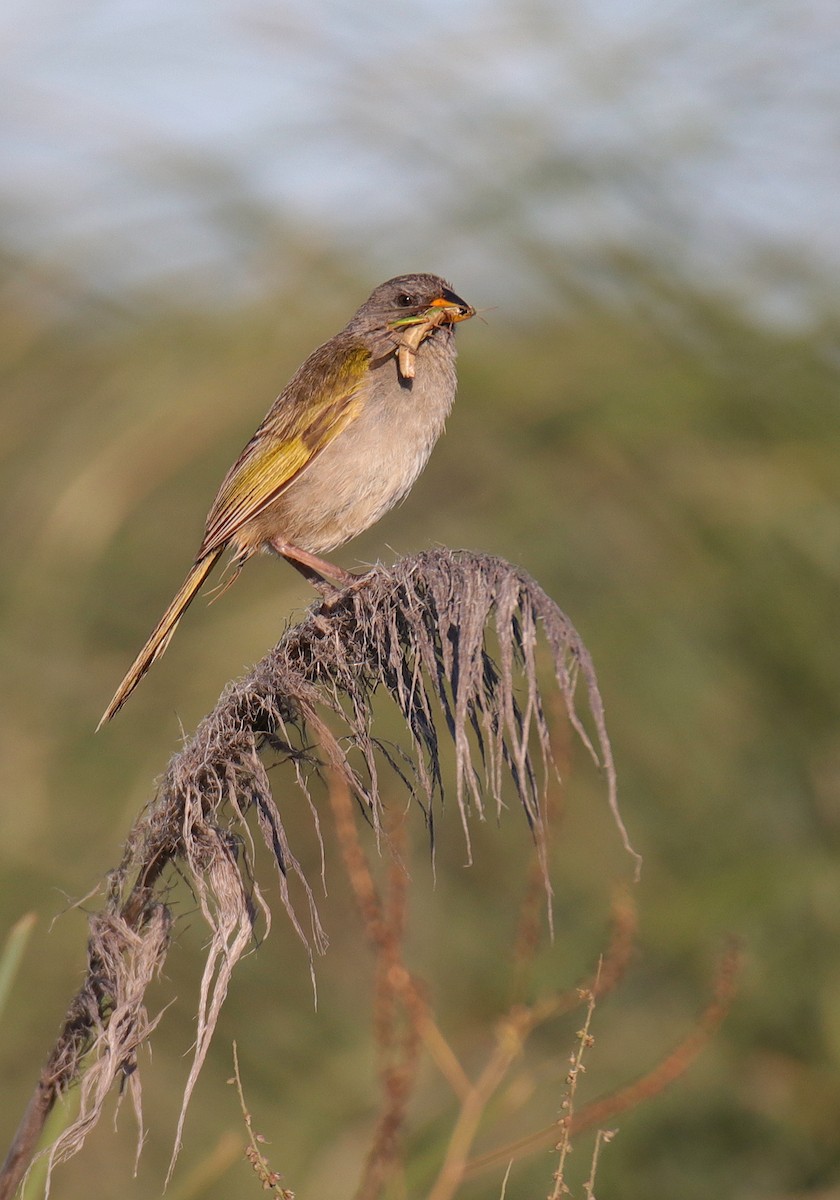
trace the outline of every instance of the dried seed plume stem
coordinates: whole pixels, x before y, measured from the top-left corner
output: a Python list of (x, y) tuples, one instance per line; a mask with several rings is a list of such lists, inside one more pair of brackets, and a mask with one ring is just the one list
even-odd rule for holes
[[(318, 831), (318, 814), (308, 786), (313, 774), (327, 766), (350, 788), (378, 836), (382, 831), (381, 771), (392, 771), (422, 805), (431, 831), (443, 793), (440, 735), (447, 733), (455, 748), (454, 785), (469, 855), (471, 818), (504, 809), (507, 788), (519, 799), (542, 859), (547, 892), (544, 786), (552, 761), (537, 659), (540, 632), (569, 722), (603, 772), (608, 800), (624, 846), (639, 866), (618, 810), (615, 773), (596, 676), (589, 654), (568, 618), (530, 576), (497, 558), (439, 549), (373, 569), (362, 586), (346, 590), (328, 607), (314, 607), (247, 676), (231, 685), (168, 766), (155, 798), (129, 833), (122, 862), (105, 880), (105, 907), (91, 918), (88, 972), (47, 1062), (0, 1176), (0, 1200), (9, 1200), (19, 1184), (47, 1115), (58, 1097), (72, 1084), (81, 1082), (80, 1115), (49, 1150), (51, 1166), (79, 1150), (116, 1082), (126, 1088), (139, 1115), (141, 1095), (138, 1053), (161, 1017), (145, 1010), (145, 990), (160, 970), (169, 948), (172, 914), (166, 900), (175, 867), (187, 878), (210, 933), (197, 1010), (197, 1036), (176, 1138), (177, 1155), (186, 1107), (210, 1043), (236, 962), (253, 942), (257, 922), (270, 927), (271, 909), (265, 889), (253, 877), (252, 841), (257, 830), (273, 859), (278, 896), (312, 960), (327, 947), (312, 887), (293, 852), (262, 758), (267, 750), (286, 758), (290, 785), (303, 792)], [(381, 744), (372, 733), (373, 693), (390, 696), (407, 728), (408, 744), (397, 753)], [(575, 702), (579, 681), (585, 694), (586, 725)], [(292, 890), (304, 897), (304, 913), (292, 904)]]

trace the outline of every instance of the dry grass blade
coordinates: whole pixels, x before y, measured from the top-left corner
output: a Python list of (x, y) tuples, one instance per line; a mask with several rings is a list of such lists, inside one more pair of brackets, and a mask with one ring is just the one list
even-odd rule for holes
[(578, 1046), (570, 1058), (570, 1068), (566, 1077), (566, 1088), (562, 1103), (563, 1114), (559, 1120), (560, 1138), (555, 1148), (559, 1153), (559, 1162), (553, 1177), (553, 1187), (548, 1200), (560, 1200), (563, 1195), (570, 1194), (570, 1190), (565, 1182), (565, 1165), (572, 1148), (571, 1135), (576, 1093), (580, 1075), (585, 1071), (583, 1061), (586, 1051), (595, 1043), (590, 1031), (600, 982), (601, 963), (599, 962), (595, 977), (595, 983), (593, 988), (581, 994), (581, 999), (588, 1003), (583, 1027), (577, 1033)]
[(400, 1143), (408, 1102), (416, 1079), (421, 1041), (421, 1030), (429, 1018), (421, 985), (406, 968), (403, 957), (408, 878), (401, 861), (405, 834), (404, 824), (391, 831), (389, 840), (396, 853), (390, 864), (386, 901), (380, 897), (358, 834), (350, 792), (343, 780), (333, 775), (330, 788), (330, 799), (335, 819), (337, 835), (349, 881), (371, 946), (376, 956), (376, 978), (374, 1000), (374, 1025), (382, 1095), (381, 1111), (354, 1200), (375, 1200), (400, 1163)]
[(575, 1132), (611, 1121), (622, 1112), (631, 1110), (662, 1091), (687, 1071), (714, 1035), (729, 1011), (736, 994), (739, 973), (742, 963), (741, 946), (733, 939), (719, 962), (714, 980), (712, 997), (700, 1015), (695, 1026), (683, 1040), (649, 1072), (632, 1084), (588, 1105), (581, 1110), (572, 1126)]
[[(305, 775), (325, 764), (334, 770), (363, 806), (376, 832), (382, 830), (379, 774), (383, 761), (409, 784), (431, 820), (443, 789), (439, 753), (439, 715), (455, 746), (455, 792), (469, 849), (469, 815), (484, 816), (489, 802), (501, 812), (505, 777), (511, 780), (545, 864), (544, 782), (550, 767), (549, 733), (537, 672), (537, 633), (541, 629), (553, 660), (553, 673), (571, 725), (604, 771), (609, 802), (624, 845), (639, 865), (618, 812), (615, 774), (595, 673), (588, 652), (568, 619), (531, 577), (496, 558), (440, 550), (404, 559), (390, 569), (375, 568), (361, 587), (343, 592), (328, 610), (315, 606), (243, 680), (231, 685), (168, 767), (155, 800), (130, 832), (121, 866), (108, 877), (105, 910), (93, 917), (88, 976), (73, 1003), (0, 1176), (0, 1200), (13, 1196), (49, 1110), (61, 1092), (83, 1077), (81, 1115), (50, 1152), (53, 1163), (78, 1150), (100, 1116), (111, 1085), (126, 1082), (139, 1115), (140, 1087), (136, 1053), (156, 1024), (144, 1008), (145, 991), (166, 957), (171, 916), (164, 899), (176, 863), (194, 891), (211, 935), (199, 1002), (196, 1044), (176, 1140), (177, 1155), (186, 1105), (205, 1057), (235, 964), (251, 942), (259, 915), (269, 924), (270, 905), (252, 876), (250, 813), (273, 859), (281, 902), (311, 957), (326, 947), (312, 889), (294, 855), (259, 752), (268, 747), (288, 758), (317, 823)], [(371, 731), (371, 701), (375, 691), (388, 693), (406, 721), (411, 745), (400, 763), (382, 751)], [(576, 708), (576, 685), (581, 679), (595, 737), (589, 737)], [(296, 876), (308, 904), (305, 920), (292, 907), (289, 874)], [(492, 630), (495, 659), (487, 647), (487, 629)]]
[(272, 1169), (260, 1147), (266, 1140), (254, 1130), (252, 1116), (246, 1104), (240, 1072), (237, 1046), (234, 1040), (233, 1047), (234, 1075), (229, 1082), (235, 1084), (248, 1137), (248, 1144), (244, 1151), (245, 1156), (261, 1185), (263, 1191), (269, 1192), (283, 1200), (294, 1200), (294, 1192), (282, 1186), (282, 1176)]
[[(648, 1072), (633, 1083), (586, 1105), (573, 1115), (569, 1125), (569, 1135), (575, 1135), (612, 1120), (623, 1112), (630, 1111), (662, 1091), (687, 1071), (714, 1035), (729, 1011), (736, 994), (742, 955), (740, 946), (733, 939), (719, 962), (714, 979), (711, 998), (690, 1031), (671, 1052), (666, 1055)], [(471, 1178), (488, 1169), (535, 1152), (556, 1141), (556, 1123), (471, 1161), (464, 1177)]]

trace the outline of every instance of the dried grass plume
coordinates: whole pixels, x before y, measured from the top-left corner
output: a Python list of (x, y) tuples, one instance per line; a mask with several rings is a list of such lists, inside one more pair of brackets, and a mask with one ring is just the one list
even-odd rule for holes
[[(81, 1113), (50, 1150), (51, 1166), (78, 1151), (100, 1114), (114, 1083), (126, 1084), (139, 1118), (142, 1096), (136, 1055), (160, 1017), (146, 1012), (145, 992), (166, 959), (172, 920), (165, 898), (173, 867), (188, 877), (210, 933), (198, 1004), (196, 1041), (172, 1158), (178, 1153), (186, 1111), (237, 962), (252, 941), (258, 919), (272, 923), (268, 892), (253, 878), (253, 836), (260, 835), (272, 857), (282, 904), (312, 958), (327, 946), (312, 887), (295, 856), (283, 825), (284, 796), (273, 795), (262, 754), (267, 748), (288, 760), (284, 788), (302, 790), (317, 830), (319, 817), (306, 781), (323, 765), (337, 773), (361, 805), (378, 838), (383, 837), (381, 773), (395, 774), (423, 806), (431, 832), (444, 791), (439, 740), (447, 734), (454, 746), (454, 790), (469, 853), (471, 818), (502, 807), (511, 782), (541, 852), (545, 849), (544, 783), (551, 766), (548, 725), (538, 675), (538, 633), (543, 635), (556, 684), (572, 726), (603, 771), (607, 797), (624, 846), (639, 865), (618, 810), (615, 773), (595, 672), (588, 652), (566, 616), (531, 577), (498, 558), (439, 550), (402, 559), (391, 568), (376, 567), (360, 588), (346, 590), (329, 609), (317, 604), (244, 679), (228, 686), (214, 709), (170, 762), (155, 799), (130, 832), (121, 865), (107, 877), (105, 908), (92, 916), (88, 971), (34, 1094), (0, 1177), (0, 1200), (12, 1196), (34, 1150), (34, 1143), (57, 1096), (81, 1080)], [(375, 692), (390, 697), (404, 720), (409, 740), (399, 751), (378, 742), (370, 706)], [(297, 876), (306, 900), (306, 912), (295, 911), (289, 891), (289, 876)], [(575, 703), (579, 684), (584, 694), (590, 736)]]

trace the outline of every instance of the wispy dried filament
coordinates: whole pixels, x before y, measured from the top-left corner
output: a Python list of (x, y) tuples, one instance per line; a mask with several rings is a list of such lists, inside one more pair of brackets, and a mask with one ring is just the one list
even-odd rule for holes
[[(81, 1115), (51, 1151), (54, 1162), (77, 1150), (99, 1117), (112, 1083), (127, 1080), (139, 1114), (140, 1088), (135, 1055), (160, 1018), (147, 1016), (143, 996), (167, 954), (170, 917), (163, 897), (175, 863), (194, 890), (211, 935), (199, 1000), (195, 1052), (183, 1099), (185, 1108), (209, 1045), (234, 967), (252, 940), (258, 916), (271, 923), (266, 891), (253, 881), (251, 846), (257, 829), (273, 857), (281, 902), (311, 956), (327, 946), (312, 889), (291, 849), (277, 801), (260, 755), (267, 746), (287, 756), (286, 790), (302, 789), (318, 828), (318, 814), (307, 788), (307, 774), (324, 763), (337, 772), (365, 809), (376, 832), (382, 830), (381, 770), (409, 786), (427, 814), (431, 830), (443, 792), (438, 739), (445, 730), (455, 746), (454, 792), (470, 850), (470, 816), (503, 809), (503, 789), (513, 786), (541, 854), (546, 888), (544, 786), (551, 763), (548, 725), (537, 670), (537, 644), (540, 631), (553, 659), (553, 673), (571, 725), (603, 770), (607, 797), (625, 847), (633, 855), (617, 806), (615, 774), (596, 678), (589, 654), (567, 617), (530, 577), (500, 559), (442, 550), (403, 559), (390, 569), (375, 568), (362, 586), (346, 592), (327, 610), (314, 607), (245, 678), (227, 687), (218, 704), (170, 763), (154, 802), (131, 831), (121, 866), (108, 877), (106, 909), (93, 917), (89, 972), (39, 1082), (38, 1101), (23, 1124), (12, 1154), (15, 1165), (24, 1161), (32, 1129), (68, 1084), (83, 1077)], [(375, 692), (388, 693), (404, 718), (410, 742), (399, 759), (381, 749), (372, 730), (371, 700)], [(595, 742), (589, 737), (574, 706), (577, 681), (583, 684)], [(294, 911), (288, 887), (289, 875), (296, 875), (308, 903), (305, 916)], [(0, 1178), (0, 1200), (18, 1172), (16, 1165)]]

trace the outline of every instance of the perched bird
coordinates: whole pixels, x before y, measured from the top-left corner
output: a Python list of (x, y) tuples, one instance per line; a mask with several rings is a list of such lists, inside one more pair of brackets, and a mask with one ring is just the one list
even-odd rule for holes
[(260, 550), (273, 551), (288, 561), (326, 595), (334, 591), (330, 579), (346, 586), (358, 578), (317, 556), (343, 544), (377, 521), (408, 492), (426, 463), (452, 406), (456, 389), (454, 325), (476, 313), (442, 278), (428, 274), (411, 274), (394, 278), (377, 287), (342, 330), (310, 355), (286, 386), (224, 479), (207, 518), (204, 538), (188, 575), (120, 685), (99, 723), (98, 729), (119, 710), (154, 661), (164, 653), (180, 619), (226, 547), (233, 547), (234, 579), (245, 562)]

